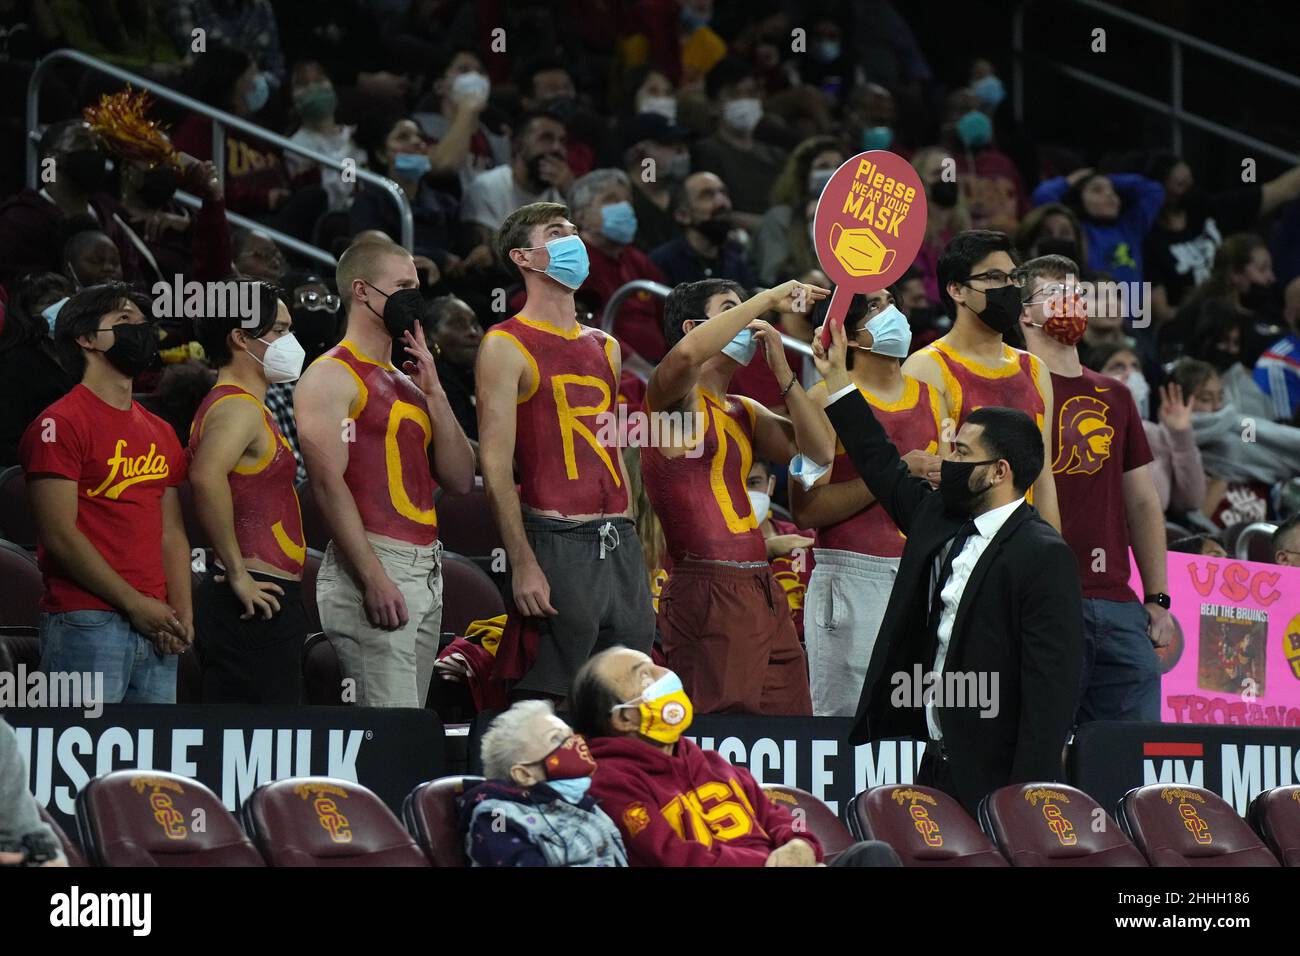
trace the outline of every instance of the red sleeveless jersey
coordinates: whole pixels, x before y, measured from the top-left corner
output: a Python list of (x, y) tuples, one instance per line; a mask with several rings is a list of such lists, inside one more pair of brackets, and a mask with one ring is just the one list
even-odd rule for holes
[(255, 403), (262, 413), (269, 444), (268, 450), (259, 461), (249, 466), (236, 465), (228, 476), (232, 500), (235, 536), (242, 556), (264, 562), (292, 577), (300, 577), (304, 566), (305, 548), (300, 507), (294, 483), (297, 468), (296, 457), (269, 410), (250, 393), (234, 384), (218, 384), (207, 393), (195, 414), (188, 442), (189, 458), (193, 459), (203, 438), (205, 417), (221, 401), (237, 400)]
[(642, 469), (646, 493), (661, 522), (669, 554), (674, 562), (690, 559), (767, 562), (766, 545), (748, 498), (746, 483), (753, 459), (752, 442), (757, 415), (752, 400), (731, 394), (723, 398), (701, 391), (701, 410), (704, 414), (703, 453), (695, 457), (666, 458), (655, 446), (642, 448)]
[[(918, 449), (937, 455), (942, 427), (941, 404), (936, 391), (917, 379), (905, 377), (903, 395), (894, 403), (882, 402), (863, 389), (858, 388), (901, 456)], [(815, 547), (848, 551), (881, 557), (901, 557), (906, 538), (878, 502), (873, 502), (864, 509), (846, 519), (817, 530)], [(831, 474), (831, 483), (856, 480), (860, 477), (838, 439)]]
[(521, 502), (531, 509), (569, 515), (622, 515), (628, 510), (628, 492), (620, 470), (617, 419), (618, 383), (614, 375), (613, 350), (618, 348), (616, 341), (595, 328), (580, 326), (567, 333), (547, 323), (517, 315), (492, 327), (486, 335), (508, 338), (521, 352), (530, 366), (533, 384), (517, 401), (515, 461), (521, 486)]
[(430, 546), (438, 536), (429, 450), (433, 431), (424, 394), (412, 380), (387, 361), (380, 363), (362, 353), (355, 344), (346, 339), (323, 354), (319, 360), (337, 362), (351, 373), (359, 392), (349, 411), (350, 444), (345, 482), (353, 496), (365, 531), (418, 546)]
[(1008, 363), (999, 368), (991, 368), (958, 354), (941, 342), (934, 342), (920, 351), (935, 361), (941, 373), (950, 414), (959, 429), (971, 412), (983, 406), (1003, 406), (1019, 409), (1032, 416), (1041, 429), (1045, 410), (1041, 381), (1047, 373), (1038, 360), (1028, 353), (1003, 344), (1003, 357)]

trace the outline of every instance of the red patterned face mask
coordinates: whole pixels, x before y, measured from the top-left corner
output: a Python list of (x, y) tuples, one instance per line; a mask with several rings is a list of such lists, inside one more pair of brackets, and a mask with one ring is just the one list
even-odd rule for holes
[(1047, 302), (1048, 319), (1040, 326), (1046, 334), (1067, 346), (1073, 346), (1081, 340), (1087, 325), (1087, 312), (1083, 297), (1076, 292), (1068, 295), (1053, 295)]
[(579, 778), (590, 776), (596, 768), (596, 762), (591, 755), (584, 737), (578, 734), (572, 734), (567, 740), (544, 757), (542, 761), (544, 771), (548, 780), (561, 780)]

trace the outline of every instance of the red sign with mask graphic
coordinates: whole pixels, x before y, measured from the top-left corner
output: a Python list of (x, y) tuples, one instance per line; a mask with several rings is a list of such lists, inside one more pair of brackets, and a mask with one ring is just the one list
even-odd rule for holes
[(831, 323), (842, 324), (854, 295), (874, 292), (889, 286), (905, 273), (914, 260), (924, 238), (927, 215), (925, 192), (919, 175), (905, 159), (887, 150), (871, 150), (859, 154), (846, 161), (827, 182), (816, 207), (812, 236), (821, 267), (835, 286), (822, 332), (823, 344), (829, 347)]

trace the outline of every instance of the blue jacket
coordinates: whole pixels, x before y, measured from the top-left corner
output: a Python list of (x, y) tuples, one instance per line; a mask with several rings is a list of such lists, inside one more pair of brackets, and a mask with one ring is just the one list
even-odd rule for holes
[[(1107, 176), (1123, 202), (1120, 215), (1115, 222), (1102, 224), (1082, 221), (1088, 244), (1088, 268), (1107, 273), (1117, 282), (1142, 282), (1142, 253), (1145, 237), (1157, 217), (1164, 200), (1163, 185), (1140, 175), (1118, 173)], [(1056, 177), (1043, 182), (1033, 191), (1032, 198), (1035, 205), (1063, 201), (1070, 187), (1065, 177)]]
[(468, 790), (460, 799), (460, 826), (466, 837), (466, 852), (473, 866), (539, 866), (625, 867), (629, 864), (619, 830), (589, 795), (575, 804), (570, 803), (544, 783), (525, 790), (505, 781), (488, 780)]

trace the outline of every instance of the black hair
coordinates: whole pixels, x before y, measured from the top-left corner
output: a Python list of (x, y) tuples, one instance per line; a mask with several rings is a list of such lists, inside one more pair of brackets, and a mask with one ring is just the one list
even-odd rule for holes
[(1044, 463), (1044, 452), (1041, 431), (1031, 416), (1018, 409), (996, 406), (984, 406), (974, 411), (965, 419), (966, 423), (982, 426), (981, 440), (991, 457), (1006, 460), (1011, 468), (1013, 488), (1023, 494), (1040, 474)]
[(1017, 261), (1015, 248), (1011, 237), (1005, 233), (991, 230), (966, 230), (953, 237), (941, 253), (936, 266), (937, 279), (941, 303), (949, 314), (956, 316), (958, 310), (947, 290), (949, 283), (961, 283), (969, 277), (974, 266), (990, 254), (1000, 251), (1005, 252), (1012, 258), (1013, 263)]
[(478, 60), (480, 65), (486, 68), (484, 57), (473, 45), (465, 43), (452, 43), (431, 59), (429, 66), (429, 75), (434, 82), (443, 78), (457, 57), (463, 54), (470, 54)]
[(85, 371), (86, 359), (77, 340), (82, 336), (93, 336), (99, 328), (104, 316), (123, 307), (125, 302), (133, 302), (149, 319), (151, 311), (150, 301), (125, 282), (108, 282), (84, 288), (65, 303), (57, 316), (54, 332), (54, 339), (58, 360), (74, 381), (80, 381)]
[(194, 64), (188, 73), (184, 86), (191, 97), (223, 110), (229, 110), (232, 106), (236, 86), (240, 78), (254, 62), (249, 53), (242, 49), (224, 45), (216, 45), (201, 55), (194, 58)]
[(435, 335), (440, 324), (452, 308), (459, 305), (464, 307), (472, 312), (472, 308), (458, 296), (450, 294), (435, 297), (425, 302), (420, 317), (420, 322), (426, 336), (431, 337)]
[(756, 74), (755, 68), (750, 62), (739, 56), (729, 55), (724, 57), (708, 71), (705, 78), (706, 90), (709, 100), (716, 100), (722, 88), (733, 86)]
[[(1209, 360), (1221, 351), (1218, 346), (1226, 340), (1234, 329), (1242, 332), (1243, 321), (1227, 297), (1213, 296), (1201, 302), (1188, 338), (1188, 354), (1197, 359)], [(1244, 331), (1240, 342), (1245, 343)]]
[(574, 730), (589, 739), (612, 736), (610, 719), (613, 708), (622, 702), (614, 690), (598, 675), (598, 661), (611, 650), (622, 648), (610, 648), (591, 657), (580, 667), (573, 679), (568, 698), (568, 721)]
[(73, 128), (86, 128), (86, 122), (79, 117), (77, 118), (64, 120), (53, 123), (46, 127), (39, 140), (38, 147), (39, 157), (43, 159), (56, 154), (60, 151), (59, 143)]
[(1163, 185), (1165, 180), (1175, 167), (1184, 161), (1178, 154), (1168, 151), (1157, 151), (1148, 155), (1140, 171), (1142, 175)]
[(12, 294), (5, 308), (5, 320), (0, 326), (0, 352), (31, 342), (50, 340), (49, 327), (41, 309), (36, 306), (52, 294), (59, 298), (71, 296), (74, 290), (69, 279), (58, 273), (47, 272), (28, 274), (10, 285)]
[(1126, 351), (1138, 355), (1136, 348), (1122, 342), (1105, 342), (1089, 349), (1083, 354), (1082, 361), (1085, 366), (1094, 371), (1100, 372), (1113, 356)]
[(223, 308), (214, 310), (216, 314), (201, 316), (195, 320), (195, 336), (203, 348), (209, 363), (215, 368), (223, 368), (232, 361), (233, 355), (229, 343), (229, 333), (239, 329), (252, 338), (263, 338), (274, 325), (280, 301), (281, 288), (268, 282), (248, 279), (233, 279), (226, 282), (227, 287), (234, 287), (234, 294), (225, 295), (223, 301), (229, 304), (241, 304), (246, 297), (245, 287), (251, 286), (254, 311), (251, 316), (239, 309)]
[(677, 285), (664, 302), (664, 329), (669, 348), (675, 346), (686, 334), (683, 327), (685, 321), (707, 318), (705, 311), (708, 303), (713, 296), (734, 291), (743, 303), (749, 297), (742, 285), (729, 279), (710, 278)]
[(1270, 539), (1270, 547), (1273, 552), (1282, 549), (1283, 539), (1289, 536), (1300, 528), (1300, 513), (1296, 513), (1279, 524)]
[(568, 132), (568, 123), (549, 109), (539, 109), (526, 112), (518, 119), (514, 127), (515, 132), (512, 139), (512, 150), (519, 151), (525, 138), (525, 133), (532, 124), (540, 119), (548, 119), (557, 123)]
[[(851, 341), (865, 326), (870, 319), (867, 312), (867, 308), (870, 296), (877, 293), (854, 294), (845, 315), (844, 328), (847, 338)], [(846, 369), (853, 370), (858, 352), (857, 348), (848, 348), (846, 356)], [(887, 292), (897, 302), (899, 296), (895, 285), (879, 291)]]
[(1168, 542), (1167, 551), (1171, 552), (1201, 555), (1203, 552), (1204, 543), (1209, 540), (1219, 541), (1215, 536), (1206, 534), (1195, 534)]
[(574, 80), (575, 90), (577, 85), (574, 71), (568, 63), (556, 56), (544, 56), (532, 60), (525, 63), (518, 73), (517, 78), (518, 89), (522, 95), (530, 97), (534, 95), (533, 86), (537, 73), (552, 71), (562, 71), (566, 73)]

